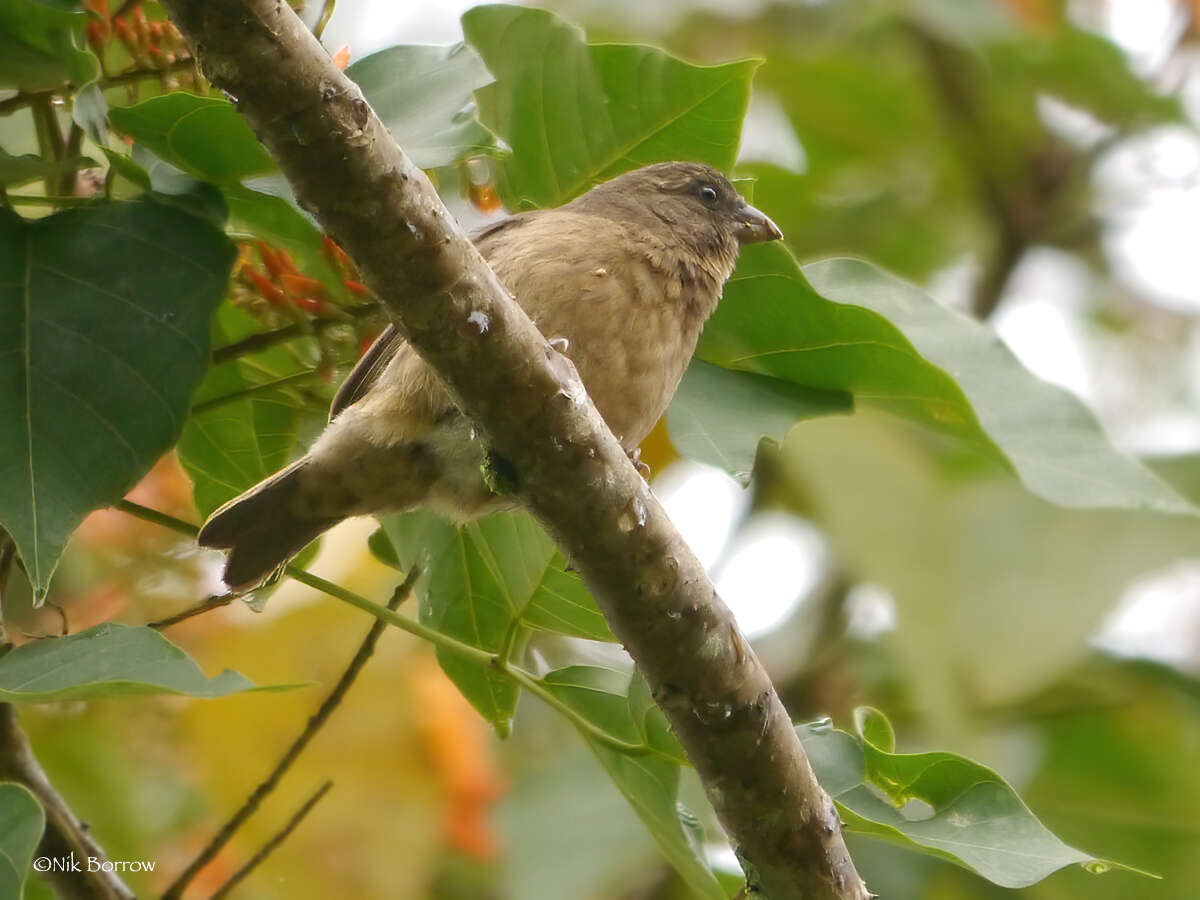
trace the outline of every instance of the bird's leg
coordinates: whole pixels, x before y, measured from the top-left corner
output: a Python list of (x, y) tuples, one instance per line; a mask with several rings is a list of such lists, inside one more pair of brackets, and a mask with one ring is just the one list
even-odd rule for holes
[(650, 467), (641, 460), (641, 449), (639, 447), (632, 450), (627, 450), (626, 454), (637, 470), (645, 480), (649, 480), (651, 473)]

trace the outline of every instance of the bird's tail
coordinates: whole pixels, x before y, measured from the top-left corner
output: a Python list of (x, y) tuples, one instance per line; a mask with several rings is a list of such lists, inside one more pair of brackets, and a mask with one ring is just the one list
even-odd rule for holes
[(301, 504), (295, 502), (303, 469), (309, 460), (302, 458), (219, 508), (208, 519), (196, 537), (201, 546), (230, 550), (223, 578), (231, 590), (239, 592), (258, 586), (315, 538), (343, 518), (307, 516), (296, 511)]

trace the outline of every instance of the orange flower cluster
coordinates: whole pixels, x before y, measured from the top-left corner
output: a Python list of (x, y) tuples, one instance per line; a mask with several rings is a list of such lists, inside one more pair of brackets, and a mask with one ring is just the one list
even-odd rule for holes
[[(313, 315), (331, 312), (338, 304), (321, 281), (301, 273), (288, 251), (260, 240), (252, 244), (263, 267), (261, 271), (255, 268), (244, 251), (238, 271), (242, 284), (251, 288), (271, 306), (277, 308), (295, 307)], [(357, 272), (352, 262), (342, 249), (328, 236), (323, 236), (323, 252), (330, 265), (339, 276), (348, 295), (370, 297), (370, 290), (356, 278)], [(243, 245), (245, 251), (251, 245)]]
[(169, 21), (148, 21), (140, 3), (135, 5), (127, 14), (113, 18), (109, 10), (108, 0), (86, 0), (85, 6), (98, 17), (88, 23), (86, 31), (88, 42), (98, 54), (115, 38), (121, 43), (139, 66), (149, 69), (165, 69), (177, 60), (190, 57), (186, 43), (177, 28)]
[(422, 711), (419, 731), (431, 763), (445, 790), (446, 800), (444, 824), (446, 842), (451, 848), (465, 856), (484, 861), (494, 860), (500, 851), (499, 839), (488, 817), (489, 808), (505, 793), (505, 785), (492, 754), (487, 727), (476, 712), (431, 660), (415, 672), (413, 688), (416, 698), (416, 708)]

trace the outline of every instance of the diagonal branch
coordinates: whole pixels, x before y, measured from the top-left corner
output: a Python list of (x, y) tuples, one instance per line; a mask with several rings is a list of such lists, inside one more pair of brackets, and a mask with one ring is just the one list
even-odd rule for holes
[(42, 875), (60, 897), (93, 900), (135, 900), (135, 896), (117, 875), (101, 866), (91, 867), (86, 865), (88, 859), (108, 860), (103, 851), (91, 836), (87, 825), (78, 819), (52, 784), (34, 755), (28, 739), (20, 726), (14, 705), (3, 702), (0, 706), (0, 780), (10, 780), (24, 785), (33, 793), (45, 812), (46, 828), (37, 850), (38, 855), (62, 862), (76, 861), (80, 870), (49, 871)]
[[(163, 0), (210, 81), (229, 94), (280, 165), (301, 203), (350, 254), (405, 336), (438, 371), (462, 408), (475, 419), (491, 449), (512, 463), (521, 499), (551, 533), (592, 592), (616, 634), (634, 657), (698, 772), (720, 818), (757, 885), (773, 900), (864, 900), (869, 896), (847, 853), (833, 804), (817, 783), (786, 712), (764, 670), (702, 569), (588, 399), (571, 363), (552, 348), (510, 297), (446, 209), (429, 181), (394, 142), (355, 86), (342, 74), (288, 6), (273, 0)], [(483, 314), (491, 324), (482, 334), (469, 324)]]
[[(372, 655), (386, 625), (383, 620), (377, 620), (371, 627), (349, 664), (331, 691), (269, 774), (188, 866), (182, 871), (163, 893), (162, 900), (177, 900), (198, 873), (215, 858), (243, 824), (259, 807), (264, 799), (272, 793), (300, 755), (326, 723), (343, 699)], [(393, 611), (409, 596), (421, 570), (413, 568), (395, 591), (386, 608)], [(262, 852), (222, 889), (228, 890), (250, 871), (269, 850)], [(329, 786), (329, 782), (310, 802), (294, 821), (296, 825)]]

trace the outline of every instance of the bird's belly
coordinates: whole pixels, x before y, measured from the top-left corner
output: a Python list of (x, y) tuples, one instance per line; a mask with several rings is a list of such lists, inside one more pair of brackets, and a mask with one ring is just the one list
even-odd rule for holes
[(677, 311), (661, 304), (656, 307), (640, 306), (627, 310), (626, 315), (613, 318), (578, 341), (569, 340), (567, 355), (571, 357), (594, 404), (620, 442), (629, 450), (637, 447), (664, 412), (676, 389), (694, 349), (695, 338), (682, 333)]

